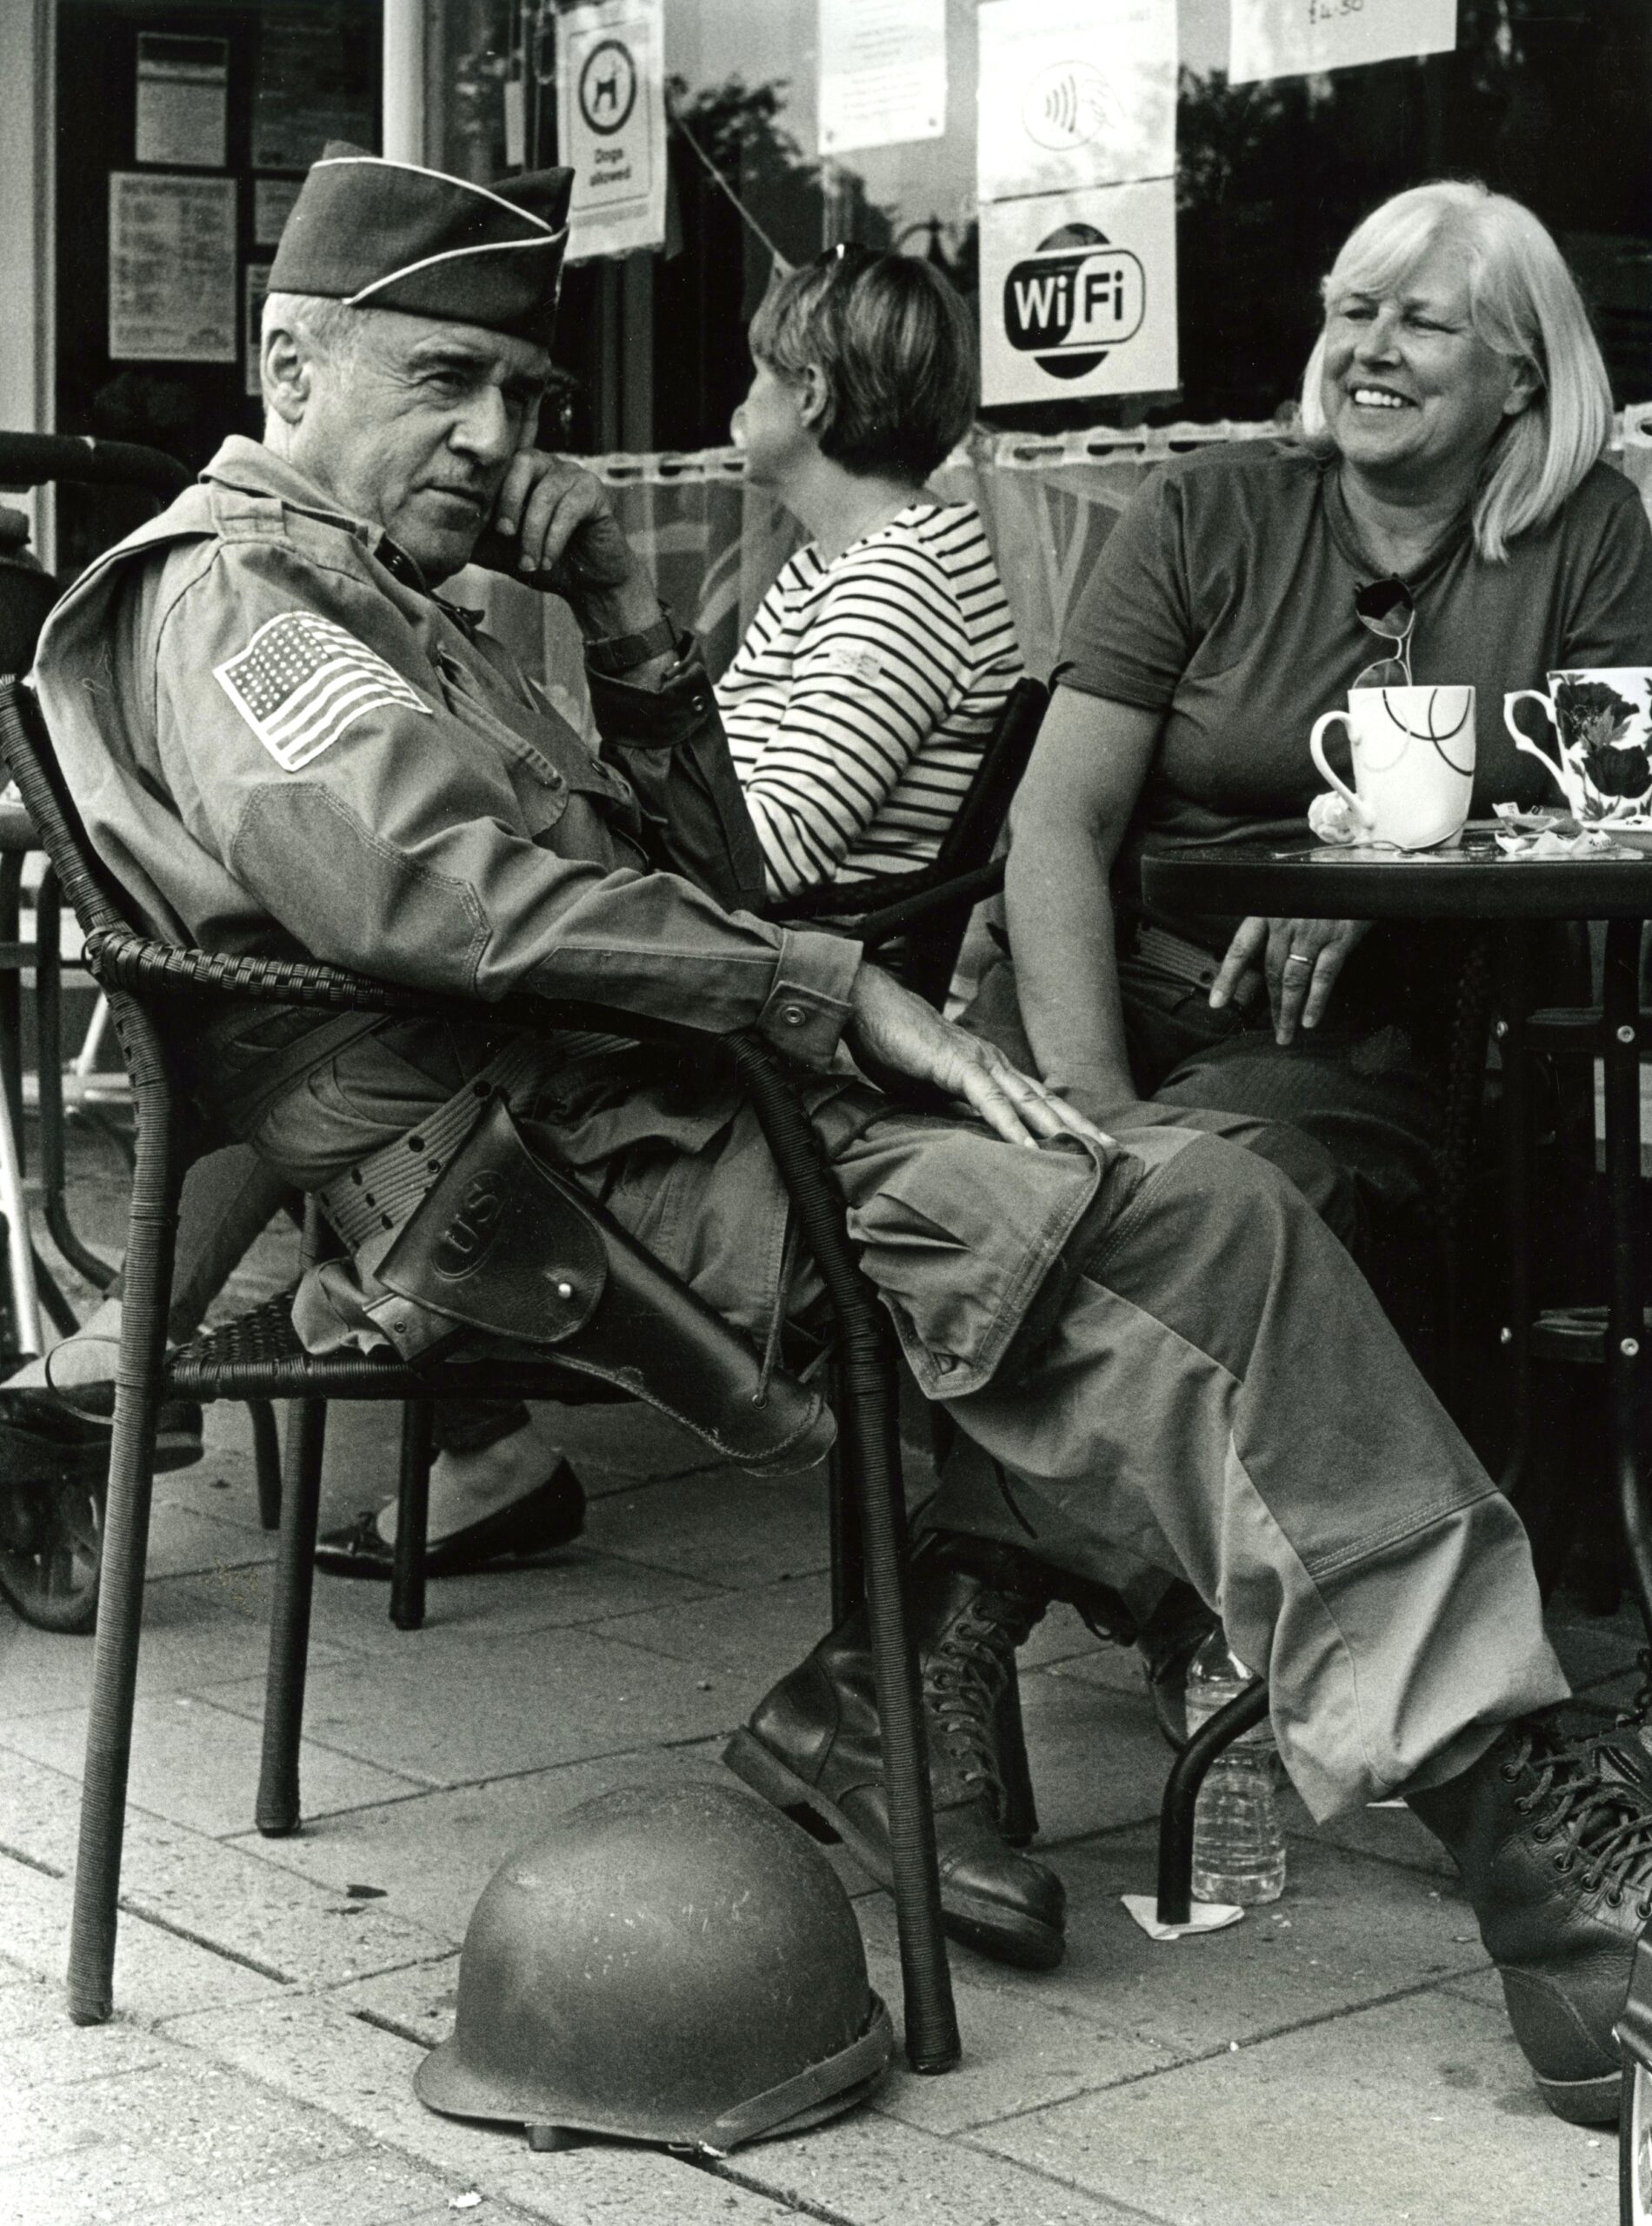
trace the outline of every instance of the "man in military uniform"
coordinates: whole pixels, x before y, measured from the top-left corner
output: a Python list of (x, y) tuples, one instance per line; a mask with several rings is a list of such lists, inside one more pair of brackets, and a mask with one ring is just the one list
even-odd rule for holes
[[(963, 1451), (932, 1506), (916, 1587), (949, 1924), (986, 1952), (1048, 1965), (1062, 1952), (1060, 1882), (1009, 1843), (995, 1709), (1009, 1650), (1049, 1590), (1188, 1577), (1269, 1684), (1280, 1754), (1316, 1816), (1401, 1791), (1459, 1860), (1544, 2094), (1572, 2116), (1615, 2109), (1615, 2017), (1652, 1870), (1652, 1818), (1616, 1750), (1569, 1744), (1542, 1715), (1564, 1697), (1520, 1525), (1421, 1382), (1347, 1255), (1278, 1171), (1217, 1137), (1157, 1127), (1111, 1138), (829, 936), (771, 926), (756, 914), (761, 870), (694, 646), (660, 608), (591, 478), (530, 446), (564, 234), (567, 174), (521, 177), (491, 190), (336, 146), (310, 173), (279, 248), (263, 326), (264, 441), (231, 440), (168, 513), (94, 564), (53, 616), (37, 667), (42, 703), (91, 839), (156, 934), (226, 951), (311, 955), (476, 1004), (475, 1026), (237, 1010), (204, 1048), (203, 1088), (282, 1177), (320, 1194), (350, 1254), (309, 1282), (298, 1316), (309, 1341), (388, 1338), (410, 1353), (450, 1326), (391, 1272), (442, 1163), (473, 1150), (482, 1098), (503, 1097), (530, 1137), (721, 1314), (760, 1337), (789, 1294), (784, 1192), (724, 1068), (608, 1037), (516, 1038), (488, 1025), (486, 1005), (508, 992), (585, 999), (716, 1035), (753, 1026), (796, 1061), (849, 1204), (849, 1227), (923, 1392), (949, 1407)], [(730, 1759), (775, 1800), (809, 1800), (876, 1871), (888, 1854), (864, 1635), (854, 1623), (830, 1636), (757, 1710)], [(600, 748), (592, 751), (483, 628), (436, 591), (478, 552), (564, 596), (581, 629)], [(911, 1111), (867, 1086), (864, 1070), (955, 1102), (956, 1114)]]

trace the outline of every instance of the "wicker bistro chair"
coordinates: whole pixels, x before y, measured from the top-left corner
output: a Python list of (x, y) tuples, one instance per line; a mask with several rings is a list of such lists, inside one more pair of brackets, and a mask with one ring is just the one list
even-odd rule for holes
[[(117, 1269), (83, 1243), (70, 1219), (68, 1205), (60, 906), (57, 879), (49, 863), (34, 895), (35, 931), (32, 947), (17, 940), (24, 860), (22, 848), (0, 846), (0, 1054), (21, 1160), (23, 1044), (19, 968), (33, 963), (37, 1053), (40, 1205), (57, 1252), (95, 1290), (109, 1290)], [(0, 1512), (0, 1594), (28, 1623), (63, 1634), (85, 1634), (96, 1618), (100, 1550), (101, 1473), (79, 1450), (65, 1452), (55, 1469), (43, 1460), (11, 1505)], [(131, 490), (158, 505), (190, 483), (187, 469), (161, 451), (130, 444), (48, 435), (0, 432), (0, 487), (9, 491), (51, 483)], [(0, 672), (28, 669), (41, 626), (61, 590), (50, 573), (0, 564)], [(250, 1401), (260, 1518), (272, 1530), (278, 1521), (279, 1455), (273, 1414), (266, 1401)], [(39, 1306), (63, 1336), (76, 1329), (75, 1315), (43, 1259), (30, 1247)], [(35, 1350), (40, 1340), (14, 1317), (10, 1337), (20, 1351)]]
[[(407, 1402), (415, 1430), (433, 1397), (480, 1394), (567, 1399), (590, 1395), (590, 1381), (537, 1349), (515, 1363), (438, 1363), (416, 1370), (379, 1355), (309, 1356), (298, 1344), (281, 1298), (167, 1357), (164, 1332), (178, 1197), (192, 1114), (187, 1083), (168, 1041), (178, 1021), (223, 993), (320, 1010), (448, 1015), (473, 1009), (320, 963), (230, 958), (162, 943), (135, 932), (117, 893), (90, 856), (31, 697), (13, 680), (0, 683), (0, 758), (18, 786), (85, 936), (87, 964), (108, 995), (133, 1087), (137, 1135), (127, 1250), (124, 1321), (117, 1381), (70, 1959), (69, 2010), (77, 2023), (110, 2016), (121, 1856), (158, 1404), (164, 1397), (291, 1399), (256, 1816), (261, 1831), (281, 1836), (299, 1823), (298, 1756), (326, 1401), (341, 1397)], [(844, 1396), (837, 1421), (861, 1514), (867, 1600), (887, 1762), (893, 1876), (905, 1993), (907, 2056), (917, 2070), (943, 2071), (960, 2054), (944, 1943), (916, 1671), (900, 1590), (904, 1523), (892, 1335), (846, 1239), (841, 1192), (780, 1059), (753, 1031), (723, 1040), (773, 1152), (835, 1318)], [(632, 1016), (523, 999), (490, 1011), (523, 1026), (637, 1030)]]

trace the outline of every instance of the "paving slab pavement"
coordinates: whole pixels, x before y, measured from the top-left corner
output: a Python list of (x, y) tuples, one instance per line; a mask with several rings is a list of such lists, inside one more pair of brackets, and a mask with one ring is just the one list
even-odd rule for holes
[[(537, 1571), (433, 1585), (426, 1630), (394, 1632), (383, 1587), (317, 1583), (302, 1834), (265, 1842), (250, 1829), (272, 1541), (257, 1525), (244, 1416), (214, 1410), (203, 1463), (158, 1484), (113, 2024), (77, 2030), (60, 2007), (90, 1646), (0, 1624), (0, 2226), (427, 2226), (459, 2218), (573, 2226), (1580, 2226), (1615, 2216), (1614, 2143), (1552, 2119), (1531, 2090), (1468, 1913), (1439, 1849), (1405, 1812), (1367, 1811), (1318, 1832), (1289, 1803), (1291, 1874), (1285, 1900), (1229, 1933), (1171, 1948), (1149, 1943), (1120, 1909), (1118, 1894), (1152, 1883), (1152, 1824), (1167, 1766), (1134, 1656), (1052, 1610), (1023, 1654), (1023, 1702), (1046, 1844), (1070, 1890), (1071, 1952), (1057, 1974), (1020, 1974), (954, 1952), (965, 2059), (956, 2075), (919, 2080), (898, 2066), (871, 2106), (840, 2123), (710, 2164), (612, 2146), (534, 2156), (516, 2135), (433, 2117), (411, 2096), (411, 2068), (451, 2028), (458, 1943), (476, 1892), (502, 1858), (575, 1803), (614, 1785), (716, 1776), (723, 1737), (816, 1636), (825, 1614), (823, 1480), (760, 1484), (708, 1470), (698, 1445), (646, 1414), (568, 1410), (566, 1441), (592, 1497), (587, 1537)], [(389, 1489), (397, 1436), (394, 1413), (361, 1406), (332, 1416), (323, 1518), (340, 1521)], [(1556, 1638), (1591, 1707), (1607, 1712), (1634, 1683), (1635, 1626), (1561, 1606)], [(859, 1912), (875, 1985), (899, 1999), (891, 1906), (833, 1850)], [(290, 1263), (288, 1237), (258, 1248), (271, 1289)]]
[(1530, 2223), (1529, 2226), (1603, 2226), (1616, 2216), (1615, 2138), (1571, 2128), (1560, 2139), (1499, 2011), (1432, 1988), (1391, 2004), (1325, 2021), (976, 2132), (981, 2145), (1069, 2178), (1098, 2194), (1182, 2226), (1435, 2226), (1444, 2219)]

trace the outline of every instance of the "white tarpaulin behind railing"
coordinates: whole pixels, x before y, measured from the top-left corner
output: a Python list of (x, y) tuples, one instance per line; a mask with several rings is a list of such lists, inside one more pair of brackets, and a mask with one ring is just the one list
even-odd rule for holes
[[(944, 464), (930, 483), (942, 495), (975, 502), (983, 515), (1029, 670), (1046, 674), (1056, 661), (1064, 617), (1114, 521), (1144, 477), (1173, 454), (1216, 441), (1278, 437), (1277, 425), (1222, 423), (1122, 432), (1103, 429), (1048, 437), (978, 434)], [(589, 460), (612, 492), (619, 521), (677, 616), (701, 633), (714, 675), (726, 667), (763, 594), (803, 536), (794, 521), (763, 490), (746, 489), (739, 452), (719, 449), (690, 455), (618, 456)], [(494, 625), (535, 668), (569, 622), (563, 607), (480, 573), (464, 575), (462, 600), (486, 602)], [(1652, 513), (1652, 403), (1624, 411), (1609, 458), (1635, 481)], [(563, 637), (568, 654), (544, 656), (550, 673), (580, 669), (571, 630)]]

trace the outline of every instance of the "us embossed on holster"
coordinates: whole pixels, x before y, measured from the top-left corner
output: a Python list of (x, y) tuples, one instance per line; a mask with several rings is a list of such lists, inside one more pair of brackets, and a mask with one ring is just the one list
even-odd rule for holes
[(603, 1380), (676, 1418), (730, 1461), (756, 1469), (797, 1470), (823, 1458), (835, 1436), (831, 1413), (818, 1394), (777, 1370), (765, 1378), (758, 1356), (743, 1336), (668, 1272), (588, 1194), (533, 1152), (502, 1097), (496, 1096), (376, 1266), (377, 1279), (392, 1293), (470, 1330), (553, 1349), (559, 1363)]

